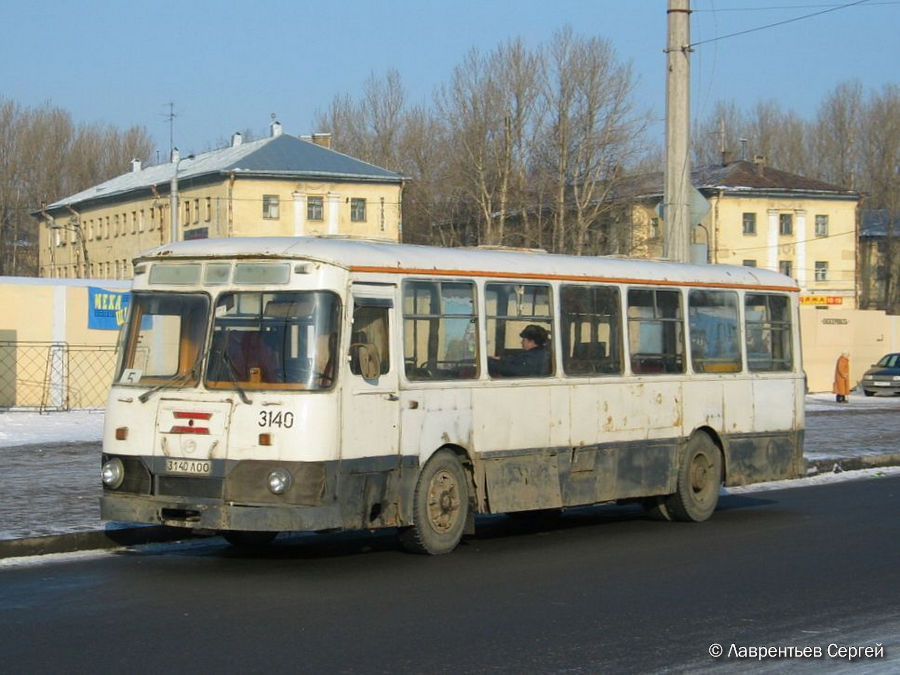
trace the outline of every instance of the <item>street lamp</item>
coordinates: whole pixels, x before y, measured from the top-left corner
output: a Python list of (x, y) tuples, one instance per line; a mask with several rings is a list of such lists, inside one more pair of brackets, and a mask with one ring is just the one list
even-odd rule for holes
[(709, 263), (711, 259), (711, 243), (709, 230), (703, 225), (698, 223), (694, 226), (701, 229), (705, 232), (706, 243), (691, 243), (691, 262), (696, 264), (703, 263)]
[[(86, 240), (83, 230), (77, 218), (74, 217), (70, 219), (70, 224), (65, 225), (50, 217), (47, 223), (48, 231), (52, 231), (67, 230), (75, 232), (80, 246), (82, 257), (82, 261), (84, 268), (84, 278), (91, 279), (91, 273)], [(53, 254), (53, 261), (55, 265), (55, 247), (50, 247)]]
[(178, 242), (179, 223), (178, 172), (180, 163), (185, 159), (195, 159), (193, 154), (181, 159), (177, 148), (174, 147), (172, 157), (174, 164), (174, 170), (170, 185), (170, 242)]

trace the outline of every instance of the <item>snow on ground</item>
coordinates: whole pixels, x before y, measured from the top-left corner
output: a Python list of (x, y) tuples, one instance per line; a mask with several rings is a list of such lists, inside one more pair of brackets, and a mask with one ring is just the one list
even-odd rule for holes
[[(102, 440), (104, 413), (103, 409), (43, 413), (29, 412), (0, 412), (0, 447), (6, 447), (41, 443), (62, 442), (98, 442)], [(806, 398), (805, 408), (807, 412), (833, 410), (838, 406), (845, 410), (854, 409), (872, 410), (881, 409), (889, 409), (900, 410), (900, 397), (866, 397), (854, 390), (848, 404), (836, 404), (833, 394), (827, 393), (810, 394)]]
[(0, 412), (0, 447), (7, 447), (43, 443), (66, 442), (99, 442), (102, 438), (104, 419), (104, 409), (93, 409), (62, 412), (39, 413), (35, 412)]

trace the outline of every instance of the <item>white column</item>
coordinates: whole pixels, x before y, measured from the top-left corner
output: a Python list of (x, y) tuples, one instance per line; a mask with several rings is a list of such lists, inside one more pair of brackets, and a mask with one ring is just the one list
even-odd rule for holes
[(767, 239), (768, 261), (768, 268), (778, 272), (778, 258), (779, 248), (778, 244), (779, 226), (778, 211), (773, 209), (767, 210), (768, 218), (768, 234)]
[[(65, 402), (65, 348), (67, 324), (67, 287), (57, 284), (53, 289), (53, 297), (51, 321), (51, 338), (53, 342), (50, 348), (49, 359), (49, 395), (45, 403), (51, 408), (58, 409), (64, 408)], [(86, 294), (88, 289), (84, 289)]]
[(806, 242), (808, 238), (806, 226), (806, 210), (796, 210), (796, 226), (794, 232), (795, 248), (795, 277), (801, 289), (805, 289), (807, 285)]
[(307, 194), (299, 192), (293, 192), (294, 236), (301, 236), (305, 234), (306, 219), (307, 213)]
[(338, 193), (330, 192), (327, 195), (328, 212), (327, 214), (328, 234), (339, 234), (339, 220), (340, 196)]

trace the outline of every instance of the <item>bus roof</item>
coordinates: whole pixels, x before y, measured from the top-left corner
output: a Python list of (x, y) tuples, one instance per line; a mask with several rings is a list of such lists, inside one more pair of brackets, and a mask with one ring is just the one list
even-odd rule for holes
[(293, 237), (245, 237), (192, 240), (167, 244), (140, 254), (134, 263), (179, 259), (260, 258), (310, 260), (338, 266), (357, 273), (405, 274), (435, 276), (457, 276), (572, 281), (645, 282), (657, 285), (692, 285), (710, 287), (745, 287), (796, 292), (800, 289), (794, 280), (777, 272), (761, 268), (721, 265), (695, 265), (663, 261), (599, 256), (572, 256), (517, 249), (477, 248), (450, 248), (414, 245), (346, 237), (297, 236)]

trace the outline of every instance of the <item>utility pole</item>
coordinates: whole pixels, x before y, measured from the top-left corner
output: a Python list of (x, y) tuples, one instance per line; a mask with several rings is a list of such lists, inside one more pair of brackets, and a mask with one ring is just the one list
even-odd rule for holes
[(689, 100), (690, 66), (690, 0), (668, 0), (667, 76), (666, 81), (666, 161), (663, 204), (663, 217), (665, 226), (663, 254), (665, 258), (675, 261), (686, 262), (690, 260), (690, 227), (689, 208), (690, 168), (689, 151), (690, 129)]

